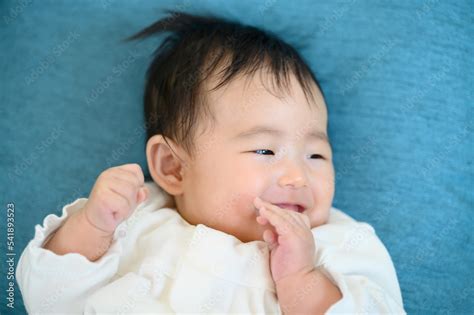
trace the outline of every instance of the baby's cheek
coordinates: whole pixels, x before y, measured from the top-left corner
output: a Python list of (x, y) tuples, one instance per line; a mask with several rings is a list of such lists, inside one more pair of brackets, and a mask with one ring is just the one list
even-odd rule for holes
[(245, 176), (242, 173), (242, 176), (238, 176), (234, 181), (234, 195), (236, 202), (237, 207), (240, 214), (246, 217), (255, 216), (256, 210), (253, 204), (254, 200), (257, 196), (261, 197), (264, 192), (265, 184), (263, 176), (259, 176), (254, 174)]
[(311, 227), (312, 228), (319, 226), (327, 221), (332, 203), (335, 189), (333, 173), (328, 170), (324, 173), (324, 176), (319, 177), (317, 182), (315, 183), (313, 192), (315, 200), (314, 207), (310, 215)]
[(319, 196), (319, 200), (320, 200), (326, 203), (331, 203), (334, 195), (334, 186), (333, 182), (326, 181), (321, 184), (318, 189), (317, 196)]
[(213, 220), (218, 221), (220, 225), (228, 225), (235, 226), (239, 225), (241, 221), (247, 220), (252, 210), (250, 206), (252, 198), (250, 194), (246, 193), (238, 192), (233, 192), (230, 188), (229, 191), (224, 194), (220, 197), (215, 205), (216, 210), (213, 214)]
[(255, 218), (256, 216), (256, 209), (254, 205), (253, 206), (253, 202), (256, 196), (256, 194), (254, 194), (246, 192), (247, 193), (241, 193), (239, 197), (236, 205), (237, 207), (236, 211), (238, 211), (239, 216), (243, 218)]
[(328, 167), (323, 170), (319, 173), (317, 178), (317, 182), (315, 186), (317, 190), (317, 192), (316, 196), (319, 196), (320, 198), (327, 199), (331, 199), (331, 201), (334, 194), (335, 185), (334, 170), (333, 166)]

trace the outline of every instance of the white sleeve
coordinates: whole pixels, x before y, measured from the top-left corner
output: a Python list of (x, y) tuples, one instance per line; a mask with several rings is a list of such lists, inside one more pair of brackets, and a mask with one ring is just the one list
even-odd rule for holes
[(355, 313), (374, 314), (406, 314), (404, 310), (401, 293), (394, 266), (386, 248), (376, 234), (372, 226), (366, 223), (356, 221), (335, 208), (334, 221), (330, 224), (313, 229), (317, 248), (316, 255), (316, 264), (320, 269), (334, 284), (338, 286), (342, 294), (342, 298), (328, 309), (327, 314)]
[(70, 314), (83, 313), (85, 301), (94, 291), (108, 283), (118, 270), (119, 258), (121, 249), (115, 235), (110, 248), (101, 258), (94, 262), (89, 261), (86, 257), (76, 253), (70, 253), (63, 255), (59, 255), (41, 247), (52, 233), (63, 224), (67, 217), (81, 208), (87, 199), (81, 198), (63, 207), (61, 217), (51, 214), (45, 217), (43, 226), (35, 225), (35, 237), (30, 241), (22, 253), (16, 271), (16, 276), (27, 313), (66, 313)]

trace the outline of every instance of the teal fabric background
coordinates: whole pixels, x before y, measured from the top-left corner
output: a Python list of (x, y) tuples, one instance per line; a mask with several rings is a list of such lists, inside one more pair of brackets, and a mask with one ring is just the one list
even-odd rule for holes
[[(62, 207), (77, 198), (87, 196), (98, 174), (108, 167), (135, 161), (146, 167), (142, 110), (142, 95), (145, 69), (160, 38), (134, 43), (121, 43), (122, 39), (161, 17), (165, 8), (198, 13), (212, 13), (261, 27), (277, 33), (300, 51), (318, 77), (325, 93), (329, 112), (329, 134), (332, 141), (337, 178), (334, 205), (357, 219), (372, 224), (391, 254), (398, 274), (406, 310), (411, 314), (472, 314), (474, 310), (474, 284), (472, 274), (474, 263), (473, 231), (474, 227), (473, 166), (473, 1), (294, 1), (268, 0), (260, 2), (244, 1), (131, 1), (106, 0), (92, 1), (9, 1), (0, 2), (0, 101), (0, 175), (0, 186), (2, 207), (0, 248), (3, 261), (7, 259), (6, 210), (8, 203), (15, 203), (15, 262), (34, 233), (34, 227), (49, 213), (60, 213)], [(7, 279), (1, 276), (1, 314), (12, 312), (6, 305)], [(25, 313), (18, 287), (15, 286), (15, 313)], [(2, 262), (2, 276), (7, 274), (7, 265)]]

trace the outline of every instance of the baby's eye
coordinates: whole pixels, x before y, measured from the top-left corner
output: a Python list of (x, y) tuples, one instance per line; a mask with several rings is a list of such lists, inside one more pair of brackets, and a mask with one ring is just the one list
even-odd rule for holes
[[(258, 149), (260, 150), (252, 151), (258, 154), (265, 155), (269, 155), (274, 154), (271, 150), (265, 149)], [(324, 157), (322, 155), (318, 154), (314, 154), (310, 156), (312, 157), (310, 158), (315, 159), (324, 159)]]
[[(267, 155), (272, 154), (274, 153), (270, 150), (264, 149), (258, 149), (260, 150), (252, 151), (258, 154)], [(263, 152), (271, 152), (269, 153), (261, 153)]]
[(318, 154), (315, 154), (311, 155), (311, 158), (318, 159), (324, 159), (324, 157), (322, 155)]

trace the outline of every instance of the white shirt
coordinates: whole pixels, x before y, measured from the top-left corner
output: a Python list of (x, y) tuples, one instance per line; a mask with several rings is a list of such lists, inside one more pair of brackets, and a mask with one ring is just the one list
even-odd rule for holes
[[(233, 236), (201, 224), (191, 225), (181, 217), (174, 207), (168, 207), (171, 197), (152, 182), (146, 182), (150, 197), (136, 208), (133, 214), (116, 229), (111, 247), (99, 260), (92, 262), (78, 253), (58, 255), (41, 247), (49, 237), (73, 213), (81, 208), (88, 199), (81, 198), (65, 206), (60, 217), (53, 214), (46, 216), (42, 226), (35, 225), (35, 235), (21, 255), (16, 272), (17, 279), (27, 311), (31, 313), (84, 313), (88, 314), (101, 313), (239, 313), (282, 314), (269, 268), (269, 249), (264, 241), (242, 242)], [(405, 314), (396, 273), (390, 256), (370, 225), (356, 221), (336, 208), (331, 208), (329, 222), (312, 230), (316, 246), (315, 263), (339, 288), (343, 297), (328, 310), (328, 314), (376, 313)]]

